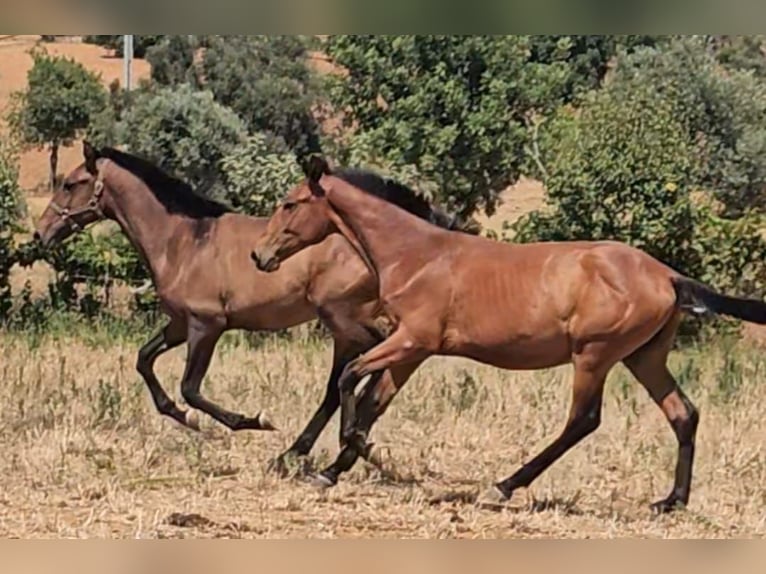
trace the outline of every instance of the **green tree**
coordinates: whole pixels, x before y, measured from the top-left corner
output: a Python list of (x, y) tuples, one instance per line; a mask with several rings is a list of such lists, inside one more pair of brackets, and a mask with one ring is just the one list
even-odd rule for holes
[[(188, 83), (211, 91), (218, 102), (234, 110), (246, 123), (250, 131), (268, 133), (283, 139), (288, 146), (300, 154), (318, 149), (318, 129), (311, 110), (318, 98), (318, 87), (314, 76), (306, 64), (309, 41), (302, 36), (175, 36), (169, 37), (150, 51), (149, 58), (154, 68), (153, 79), (166, 86)], [(205, 49), (198, 64), (194, 65), (194, 55), (197, 48), (204, 45)]]
[(343, 147), (351, 151), (360, 146), (372, 152), (371, 162), (412, 167), (420, 176), (433, 181), (445, 203), (465, 216), (482, 207), (490, 213), (494, 210), (498, 193), (517, 179), (522, 168), (525, 147), (528, 142), (528, 128), (535, 114), (550, 112), (565, 98), (570, 72), (566, 64), (533, 61), (531, 39), (525, 36), (330, 36), (323, 49), (346, 72), (332, 81), (330, 98), (335, 110), (343, 113), (345, 124), (354, 134), (343, 139)]
[(146, 58), (151, 66), (151, 77), (154, 82), (164, 86), (170, 86), (187, 83), (200, 88), (201, 80), (200, 74), (195, 65), (195, 55), (200, 46), (205, 44), (204, 37), (188, 35), (166, 35), (156, 44), (147, 50)]
[(766, 77), (766, 37), (762, 35), (732, 36), (727, 35), (707, 36), (707, 42), (713, 49), (718, 62), (727, 68), (753, 71), (757, 76), (762, 78)]
[(630, 85), (649, 85), (673, 106), (673, 117), (680, 123), (679, 139), (694, 143), (699, 165), (697, 186), (714, 191), (716, 198), (724, 202), (729, 216), (738, 216), (751, 207), (766, 208), (766, 84), (749, 71), (723, 69), (703, 37), (677, 39), (662, 49), (639, 49), (633, 54), (621, 58), (613, 79), (614, 83)]
[(669, 38), (664, 36), (617, 35), (536, 35), (531, 37), (530, 45), (532, 61), (552, 65), (558, 64), (564, 67), (566, 79), (563, 85), (562, 99), (570, 102), (589, 90), (599, 88), (619, 50), (631, 51), (641, 46), (652, 46), (665, 43)]
[(181, 85), (175, 88), (150, 89), (134, 93), (131, 104), (123, 113), (115, 131), (116, 143), (126, 146), (130, 152), (139, 154), (154, 162), (159, 166), (183, 179), (204, 192), (219, 198), (224, 196), (221, 161), (246, 142), (247, 132), (242, 120), (232, 111), (216, 102), (211, 92), (194, 90), (190, 85)]
[(92, 118), (106, 107), (106, 93), (98, 76), (87, 70), (80, 64), (71, 59), (49, 55), (46, 51), (36, 49), (31, 52), (35, 64), (28, 73), (28, 88), (24, 91), (15, 93), (9, 119), (10, 127), (25, 145), (41, 147), (47, 146), (50, 151), (50, 187), (54, 188), (57, 170), (59, 146), (70, 145), (77, 136), (87, 128)]

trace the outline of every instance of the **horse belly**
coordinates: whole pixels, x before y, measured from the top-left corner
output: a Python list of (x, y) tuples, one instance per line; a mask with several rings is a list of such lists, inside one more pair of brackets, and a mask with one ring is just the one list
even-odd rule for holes
[(478, 339), (464, 341), (452, 354), (461, 355), (486, 364), (509, 370), (533, 370), (554, 367), (569, 362), (571, 358), (571, 345), (568, 337), (561, 333), (550, 333), (552, 334), (533, 335), (502, 340), (490, 341), (482, 341)]

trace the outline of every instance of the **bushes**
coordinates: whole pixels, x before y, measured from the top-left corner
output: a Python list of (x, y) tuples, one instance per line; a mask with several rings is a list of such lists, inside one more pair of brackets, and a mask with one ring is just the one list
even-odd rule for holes
[(295, 156), (268, 136), (260, 133), (249, 137), (245, 145), (236, 148), (224, 159), (221, 165), (225, 177), (226, 201), (234, 208), (249, 214), (261, 216), (268, 216), (289, 189), (299, 182), (302, 177), (302, 173)]
[(117, 143), (126, 146), (130, 152), (141, 155), (207, 193), (218, 198), (226, 196), (222, 186), (221, 161), (246, 141), (247, 132), (243, 123), (235, 113), (214, 101), (214, 96), (210, 92), (194, 90), (190, 85), (182, 85), (175, 88), (150, 89), (137, 93), (116, 127)]
[(14, 248), (13, 233), (18, 230), (19, 211), (21, 203), (18, 185), (18, 170), (17, 159), (12, 149), (0, 139), (0, 323), (5, 323), (12, 303), (9, 282), (10, 271), (16, 260), (16, 256)]
[(697, 179), (694, 183), (715, 193), (716, 198), (723, 202), (730, 216), (742, 215), (749, 207), (766, 208), (766, 85), (750, 72), (723, 69), (701, 39), (684, 39), (676, 40), (662, 50), (644, 49), (622, 59), (615, 73), (614, 83), (630, 85), (652, 85), (673, 108), (673, 114), (680, 124), (679, 138), (693, 143), (700, 168)]
[[(238, 114), (251, 132), (265, 133), (283, 140), (290, 149), (300, 154), (319, 150), (318, 128), (311, 112), (318, 99), (318, 85), (306, 64), (308, 40), (300, 36), (229, 36), (167, 36), (149, 52), (148, 57), (153, 66), (152, 77), (155, 82), (167, 86), (187, 84), (210, 91), (218, 102)], [(206, 47), (198, 63), (194, 63), (195, 51), (202, 46)]]

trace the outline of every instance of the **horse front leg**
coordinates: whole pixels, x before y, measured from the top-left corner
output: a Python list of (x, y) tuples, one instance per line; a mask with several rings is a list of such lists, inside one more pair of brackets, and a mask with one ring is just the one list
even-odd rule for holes
[(188, 412), (179, 408), (175, 402), (169, 397), (161, 385), (154, 371), (155, 361), (163, 354), (177, 347), (186, 341), (186, 327), (179, 321), (171, 321), (157, 334), (140, 349), (138, 354), (136, 368), (143, 378), (150, 392), (157, 411), (161, 414), (170, 418), (187, 427), (198, 430), (193, 420), (189, 416)]
[[(375, 421), (385, 410), (390, 402), (412, 373), (430, 354), (427, 350), (417, 346), (406, 329), (400, 326), (389, 338), (366, 353), (356, 360), (349, 363), (339, 381), (341, 413), (341, 431), (340, 442), (343, 449), (336, 462), (317, 477), (318, 483), (326, 485), (334, 485), (340, 473), (344, 472), (351, 468), (359, 456), (367, 456), (369, 450), (366, 440), (369, 431)], [(381, 370), (390, 370), (375, 384), (368, 385), (360, 405), (359, 419), (357, 418), (356, 399), (354, 392), (357, 385), (365, 376)], [(393, 373), (400, 373), (401, 380), (392, 382), (390, 378)]]

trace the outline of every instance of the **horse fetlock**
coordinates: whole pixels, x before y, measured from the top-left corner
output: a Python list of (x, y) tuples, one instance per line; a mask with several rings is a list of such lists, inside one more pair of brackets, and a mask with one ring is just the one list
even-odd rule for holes
[(195, 410), (189, 410), (184, 413), (184, 422), (186, 426), (193, 430), (197, 431), (201, 431), (200, 422), (200, 418), (198, 412)]
[(480, 508), (494, 510), (501, 509), (506, 502), (511, 498), (511, 493), (506, 493), (502, 486), (503, 485), (494, 485), (478, 495), (476, 499), (476, 505)]
[(330, 475), (327, 473), (318, 473), (311, 476), (309, 480), (310, 484), (315, 487), (323, 490), (331, 488), (337, 485), (337, 477)]

